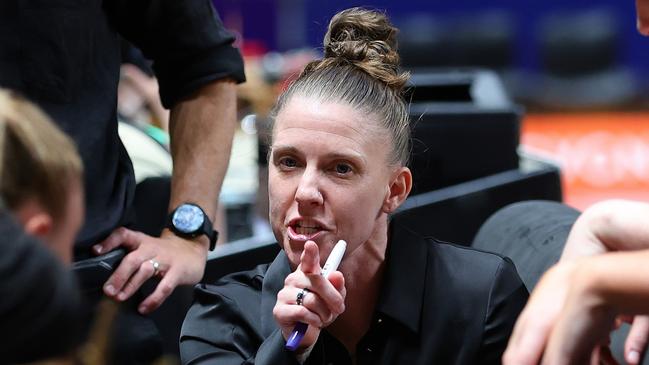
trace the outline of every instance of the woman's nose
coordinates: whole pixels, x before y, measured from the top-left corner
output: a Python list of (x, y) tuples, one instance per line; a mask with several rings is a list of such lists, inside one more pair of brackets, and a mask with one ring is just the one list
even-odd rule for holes
[(317, 205), (321, 205), (323, 202), (323, 197), (319, 185), (319, 177), (316, 171), (310, 169), (306, 169), (300, 180), (299, 185), (297, 188), (295, 200), (300, 204)]

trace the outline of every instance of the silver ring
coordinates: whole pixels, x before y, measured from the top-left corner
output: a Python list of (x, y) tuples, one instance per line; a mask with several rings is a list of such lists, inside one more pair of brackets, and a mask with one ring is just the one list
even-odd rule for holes
[(156, 276), (158, 274), (160, 267), (160, 263), (152, 259), (148, 261), (152, 264), (153, 268), (153, 276)]
[(307, 288), (303, 288), (297, 293), (296, 300), (296, 304), (300, 306), (304, 305), (303, 304), (304, 299), (307, 293), (309, 293), (309, 291)]

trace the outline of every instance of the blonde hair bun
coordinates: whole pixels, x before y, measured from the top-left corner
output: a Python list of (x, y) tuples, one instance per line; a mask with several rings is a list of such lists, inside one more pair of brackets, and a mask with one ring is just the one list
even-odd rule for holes
[(326, 34), (324, 38), (324, 56), (320, 68), (329, 63), (346, 62), (354, 64), (373, 77), (381, 81), (397, 92), (401, 92), (409, 77), (407, 73), (399, 73), (399, 56), (397, 52), (397, 42), (396, 38), (398, 31), (389, 21), (386, 15), (381, 12), (359, 8), (351, 8), (336, 14), (331, 20)]

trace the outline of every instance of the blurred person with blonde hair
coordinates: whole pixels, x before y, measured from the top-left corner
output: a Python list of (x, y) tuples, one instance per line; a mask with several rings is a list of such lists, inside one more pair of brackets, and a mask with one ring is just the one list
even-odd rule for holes
[(2, 341), (0, 348), (0, 363), (19, 363), (69, 355), (83, 337), (81, 296), (76, 280), (65, 264), (71, 261), (73, 242), (83, 220), (82, 164), (73, 143), (39, 108), (25, 99), (0, 88), (0, 195), (3, 205), (0, 211), (0, 294), (3, 299), (0, 305), (0, 330)]
[(70, 263), (72, 256), (72, 246), (82, 223), (84, 211), (82, 178), (83, 172), (82, 163), (74, 144), (43, 112), (30, 102), (7, 91), (0, 91), (0, 118), (2, 122), (3, 149), (2, 154), (2, 173), (0, 177), (0, 193), (7, 207), (15, 216), (26, 232), (41, 239), (64, 263)]

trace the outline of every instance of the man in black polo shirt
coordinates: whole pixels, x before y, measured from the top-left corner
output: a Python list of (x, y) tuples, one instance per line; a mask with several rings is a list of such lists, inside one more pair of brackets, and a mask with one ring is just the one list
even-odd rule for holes
[[(241, 56), (232, 45), (234, 39), (224, 28), (209, 0), (89, 0), (81, 1), (67, 0), (37, 1), (3, 0), (0, 4), (0, 86), (19, 91), (41, 107), (76, 141), (85, 166), (86, 220), (75, 246), (76, 259), (81, 259), (106, 252), (120, 245), (131, 251), (103, 287), (106, 294), (120, 301), (127, 299), (147, 280), (155, 275), (162, 278), (155, 291), (140, 303), (138, 309), (143, 314), (156, 309), (178, 285), (197, 283), (203, 275), (208, 247), (213, 239), (199, 234), (206, 230), (212, 236), (211, 221), (214, 217), (218, 195), (227, 165), (232, 139), (236, 124), (235, 84), (244, 80)], [(117, 134), (116, 103), (120, 61), (120, 36), (134, 43), (151, 60), (160, 84), (160, 94), (164, 106), (171, 108), (170, 125), (171, 147), (174, 164), (169, 212), (188, 202), (199, 207), (205, 222), (197, 232), (183, 232), (181, 227), (165, 230), (160, 237), (153, 237), (121, 227), (129, 223), (135, 183), (131, 162)]]

